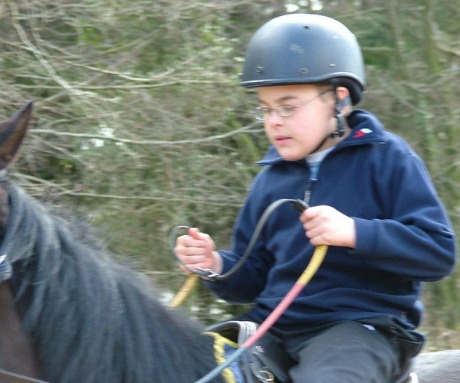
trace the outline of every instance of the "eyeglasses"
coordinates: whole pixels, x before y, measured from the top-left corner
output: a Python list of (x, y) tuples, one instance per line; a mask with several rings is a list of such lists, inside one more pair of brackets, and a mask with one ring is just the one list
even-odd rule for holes
[(297, 110), (297, 109), (301, 108), (305, 106), (311, 102), (327, 93), (333, 91), (329, 89), (320, 93), (314, 97), (301, 104), (296, 106), (287, 104), (285, 105), (281, 105), (275, 108), (257, 107), (252, 113), (254, 117), (257, 121), (263, 122), (270, 116), (272, 112), (276, 112), (280, 117), (285, 118), (293, 116)]

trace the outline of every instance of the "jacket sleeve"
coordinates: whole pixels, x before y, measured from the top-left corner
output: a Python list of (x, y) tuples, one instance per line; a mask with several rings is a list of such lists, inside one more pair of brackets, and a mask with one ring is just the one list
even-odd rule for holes
[(372, 219), (354, 218), (356, 226), (357, 244), (352, 252), (354, 256), (361, 257), (378, 268), (416, 280), (423, 281), (432, 281), (441, 279), (451, 273), (456, 261), (456, 238), (446, 210), (437, 194), (423, 162), (415, 153), (411, 153), (395, 160), (396, 165), (379, 175), (381, 193), (387, 193), (386, 200), (388, 216), (380, 219)]

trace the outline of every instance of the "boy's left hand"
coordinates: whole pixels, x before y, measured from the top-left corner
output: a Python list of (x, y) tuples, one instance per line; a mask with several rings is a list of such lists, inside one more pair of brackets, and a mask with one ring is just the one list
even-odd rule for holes
[(322, 245), (354, 248), (356, 244), (356, 232), (355, 223), (353, 219), (341, 213), (337, 210), (329, 206), (321, 205), (307, 208), (301, 215), (300, 220), (303, 225), (307, 237), (308, 237), (312, 245), (317, 246)]

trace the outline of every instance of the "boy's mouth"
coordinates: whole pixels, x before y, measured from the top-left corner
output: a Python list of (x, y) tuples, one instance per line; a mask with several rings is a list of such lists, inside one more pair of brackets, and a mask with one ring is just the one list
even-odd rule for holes
[(284, 143), (292, 139), (290, 138), (292, 137), (286, 136), (276, 136), (275, 138), (275, 142), (278, 143)]

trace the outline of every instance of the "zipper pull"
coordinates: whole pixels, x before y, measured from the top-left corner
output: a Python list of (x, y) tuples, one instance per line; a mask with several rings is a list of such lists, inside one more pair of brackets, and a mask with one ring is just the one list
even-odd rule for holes
[(318, 179), (309, 179), (307, 183), (307, 184), (304, 196), (304, 201), (308, 206), (310, 203), (311, 195), (314, 184), (317, 180)]

